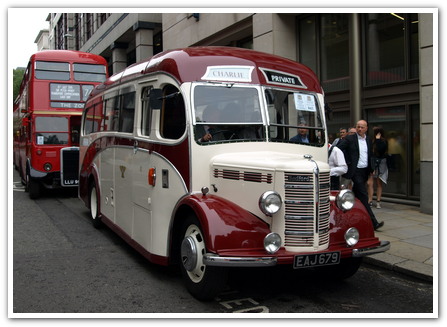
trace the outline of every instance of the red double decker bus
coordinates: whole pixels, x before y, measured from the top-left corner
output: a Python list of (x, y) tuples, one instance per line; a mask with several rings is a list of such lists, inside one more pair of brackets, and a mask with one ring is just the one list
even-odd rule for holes
[(107, 62), (102, 56), (76, 51), (58, 50), (40, 51), (31, 56), (20, 87), (20, 92), (14, 102), (14, 134), (13, 157), (14, 165), (19, 172), (23, 183), (31, 198), (36, 198), (40, 195), (42, 188), (78, 187), (79, 155), (79, 134), (81, 122), (81, 116), (85, 103), (94, 86), (106, 80), (107, 74)]

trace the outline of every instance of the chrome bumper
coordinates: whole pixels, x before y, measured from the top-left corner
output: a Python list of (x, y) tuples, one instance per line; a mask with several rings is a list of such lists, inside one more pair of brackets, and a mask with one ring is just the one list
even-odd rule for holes
[[(262, 267), (275, 266), (277, 263), (277, 257), (223, 257), (216, 254), (209, 253), (204, 255), (203, 260), (203, 264), (210, 266), (242, 267)], [(359, 249), (352, 249), (352, 257), (361, 257), (369, 255), (386, 251), (390, 249), (390, 241), (381, 241), (380, 245), (375, 247)]]
[(277, 261), (277, 257), (222, 257), (218, 255), (214, 254), (208, 254), (210, 253), (204, 255), (203, 260), (203, 264), (210, 266), (216, 266), (239, 267), (263, 267), (272, 266), (276, 265)]
[(353, 249), (352, 254), (353, 257), (361, 257), (386, 251), (390, 249), (390, 242), (388, 241), (381, 241), (381, 243), (379, 246), (375, 247), (359, 249)]

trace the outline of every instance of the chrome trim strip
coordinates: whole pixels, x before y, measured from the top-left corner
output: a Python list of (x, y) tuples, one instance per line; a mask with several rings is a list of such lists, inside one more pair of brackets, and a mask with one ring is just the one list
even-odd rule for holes
[(390, 249), (391, 246), (389, 241), (381, 241), (381, 243), (379, 246), (375, 247), (360, 249), (353, 249), (352, 253), (353, 257), (361, 257), (373, 254), (378, 253), (384, 252)]
[(319, 235), (319, 228), (320, 214), (319, 210), (320, 200), (320, 182), (319, 167), (316, 161), (312, 159), (312, 155), (306, 154), (308, 155), (304, 155), (304, 158), (308, 159), (309, 161), (314, 163), (315, 166), (313, 170), (314, 178), (314, 202), (315, 222), (315, 233)]
[(260, 267), (275, 266), (277, 263), (277, 257), (222, 257), (216, 254), (209, 253), (204, 255), (203, 260), (203, 264), (210, 266), (216, 266), (239, 267)]

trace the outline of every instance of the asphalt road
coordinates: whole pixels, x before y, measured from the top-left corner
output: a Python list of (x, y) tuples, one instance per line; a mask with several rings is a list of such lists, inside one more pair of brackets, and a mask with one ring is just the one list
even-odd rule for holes
[(43, 314), (68, 313), (75, 317), (82, 314), (135, 313), (171, 317), (173, 313), (187, 315), (192, 314), (196, 317), (241, 312), (302, 315), (337, 313), (345, 314), (362, 313), (376, 317), (375, 313), (389, 313), (405, 318), (407, 313), (433, 313), (433, 287), (431, 283), (416, 280), (370, 266), (362, 266), (358, 273), (348, 280), (340, 282), (285, 268), (237, 269), (232, 272), (227, 290), (218, 296), (214, 301), (202, 302), (195, 300), (184, 288), (179, 270), (174, 267), (161, 267), (148, 262), (107, 228), (95, 229), (90, 222), (87, 210), (79, 199), (72, 194), (57, 192), (49, 193), (37, 200), (30, 200), (19, 181), (18, 174), (14, 170), (13, 205), (13, 244), (13, 265), (12, 269), (13, 285), (13, 301), (10, 311), (15, 316), (25, 313)]

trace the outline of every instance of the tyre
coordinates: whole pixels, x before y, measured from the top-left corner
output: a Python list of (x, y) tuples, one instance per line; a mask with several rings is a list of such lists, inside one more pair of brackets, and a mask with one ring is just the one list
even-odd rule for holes
[(26, 181), (25, 190), (28, 191), (30, 199), (35, 199), (39, 198), (40, 194), (40, 184), (31, 178), (27, 172), (26, 177)]
[(93, 226), (96, 228), (100, 228), (102, 225), (101, 219), (99, 213), (99, 198), (97, 194), (96, 185), (93, 183), (90, 188), (89, 196), (90, 202), (90, 213), (92, 221)]
[(212, 300), (222, 290), (226, 283), (227, 277), (227, 269), (222, 267), (206, 266), (203, 262), (203, 257), (207, 251), (204, 237), (198, 219), (193, 216), (188, 217), (183, 225), (181, 236), (180, 258), (181, 262), (180, 265), (184, 281), (187, 289), (193, 296), (199, 300), (205, 301)]

